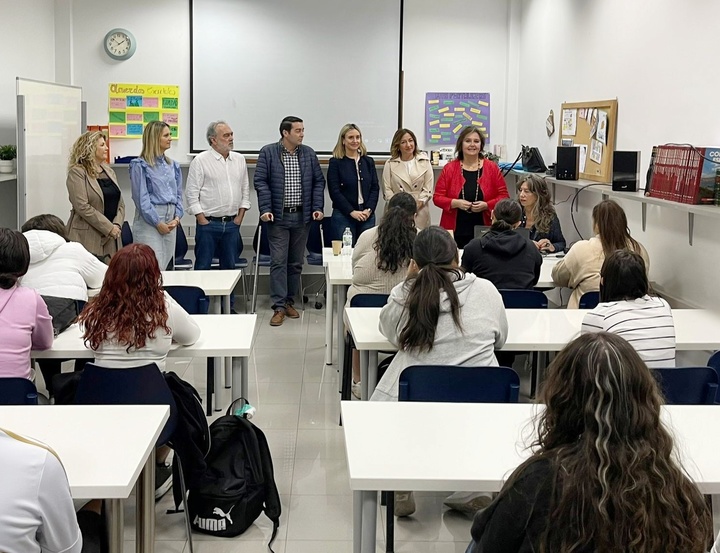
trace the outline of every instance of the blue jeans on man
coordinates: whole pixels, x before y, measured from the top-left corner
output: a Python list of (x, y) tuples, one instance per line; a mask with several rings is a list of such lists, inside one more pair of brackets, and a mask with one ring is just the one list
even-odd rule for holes
[(283, 213), (282, 219), (276, 218), (273, 222), (263, 223), (263, 231), (267, 232), (270, 250), (271, 261), (270, 272), (270, 296), (272, 303), (272, 309), (285, 311), (286, 306), (295, 304), (295, 297), (300, 291), (300, 279), (303, 268), (309, 225), (304, 223), (302, 210), (291, 213)]
[(361, 233), (375, 226), (375, 216), (374, 211), (366, 221), (358, 221), (350, 216), (344, 214), (335, 208), (332, 213), (332, 240), (341, 240), (345, 229), (350, 228), (353, 237), (352, 242), (352, 246), (354, 247)]
[[(235, 269), (235, 264), (238, 257), (240, 238), (239, 226), (235, 224), (233, 218), (223, 221), (218, 218), (208, 219), (209, 221), (207, 225), (196, 224), (195, 265), (195, 270), (207, 270), (211, 268), (212, 259), (216, 256), (219, 260), (219, 266), (221, 270)], [(231, 294), (231, 308), (234, 304), (234, 294)]]

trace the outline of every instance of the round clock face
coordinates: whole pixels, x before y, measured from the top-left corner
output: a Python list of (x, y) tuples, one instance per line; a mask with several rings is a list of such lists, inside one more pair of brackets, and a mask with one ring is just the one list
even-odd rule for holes
[(134, 54), (136, 47), (136, 42), (134, 36), (128, 31), (124, 29), (113, 29), (106, 34), (104, 42), (104, 48), (106, 53), (112, 58), (116, 60), (124, 60), (128, 59)]

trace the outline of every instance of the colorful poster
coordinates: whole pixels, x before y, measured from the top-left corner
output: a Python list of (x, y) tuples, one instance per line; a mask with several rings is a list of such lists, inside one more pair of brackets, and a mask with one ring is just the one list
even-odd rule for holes
[(490, 143), (490, 93), (426, 93), (425, 109), (426, 113), (426, 142), (428, 146), (455, 145), (458, 135), (464, 127), (471, 125), (476, 126), (484, 136), (486, 145)]
[(109, 136), (113, 138), (141, 138), (145, 125), (151, 121), (161, 120), (169, 124), (173, 139), (177, 139), (179, 135), (179, 86), (174, 85), (138, 84), (110, 83), (109, 88)]

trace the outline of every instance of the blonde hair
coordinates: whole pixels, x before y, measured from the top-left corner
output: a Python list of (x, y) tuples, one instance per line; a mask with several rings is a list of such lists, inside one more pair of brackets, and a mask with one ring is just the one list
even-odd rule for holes
[(146, 161), (150, 166), (154, 166), (155, 160), (162, 156), (167, 164), (171, 164), (171, 160), (164, 154), (159, 145), (160, 138), (165, 128), (169, 128), (168, 124), (162, 121), (156, 120), (147, 124), (144, 130), (142, 138), (142, 148), (140, 157)]
[(348, 123), (342, 127), (336, 144), (333, 150), (333, 157), (340, 159), (346, 156), (343, 141), (347, 133), (351, 130), (357, 130), (360, 135), (361, 142), (359, 150), (361, 155), (366, 155), (367, 151), (366, 147), (362, 140), (362, 133), (356, 124)]
[(98, 131), (89, 131), (84, 133), (76, 140), (71, 149), (68, 162), (68, 169), (78, 165), (82, 167), (90, 177), (94, 178), (99, 174), (100, 168), (96, 158), (97, 143), (100, 138), (106, 141), (105, 135)]

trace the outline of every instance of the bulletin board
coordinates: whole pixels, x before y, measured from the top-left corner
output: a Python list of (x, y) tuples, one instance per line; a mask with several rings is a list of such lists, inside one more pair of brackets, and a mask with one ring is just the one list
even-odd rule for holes
[(173, 139), (177, 139), (179, 135), (179, 86), (173, 85), (110, 83), (108, 104), (109, 118), (109, 137), (121, 139), (126, 138), (141, 138), (145, 125), (152, 121), (161, 120), (169, 125)]
[(612, 175), (612, 159), (615, 148), (617, 123), (617, 99), (613, 100), (563, 103), (560, 112), (560, 131), (558, 141), (558, 146), (576, 146), (580, 148), (580, 159), (579, 178), (600, 182), (610, 182)]

